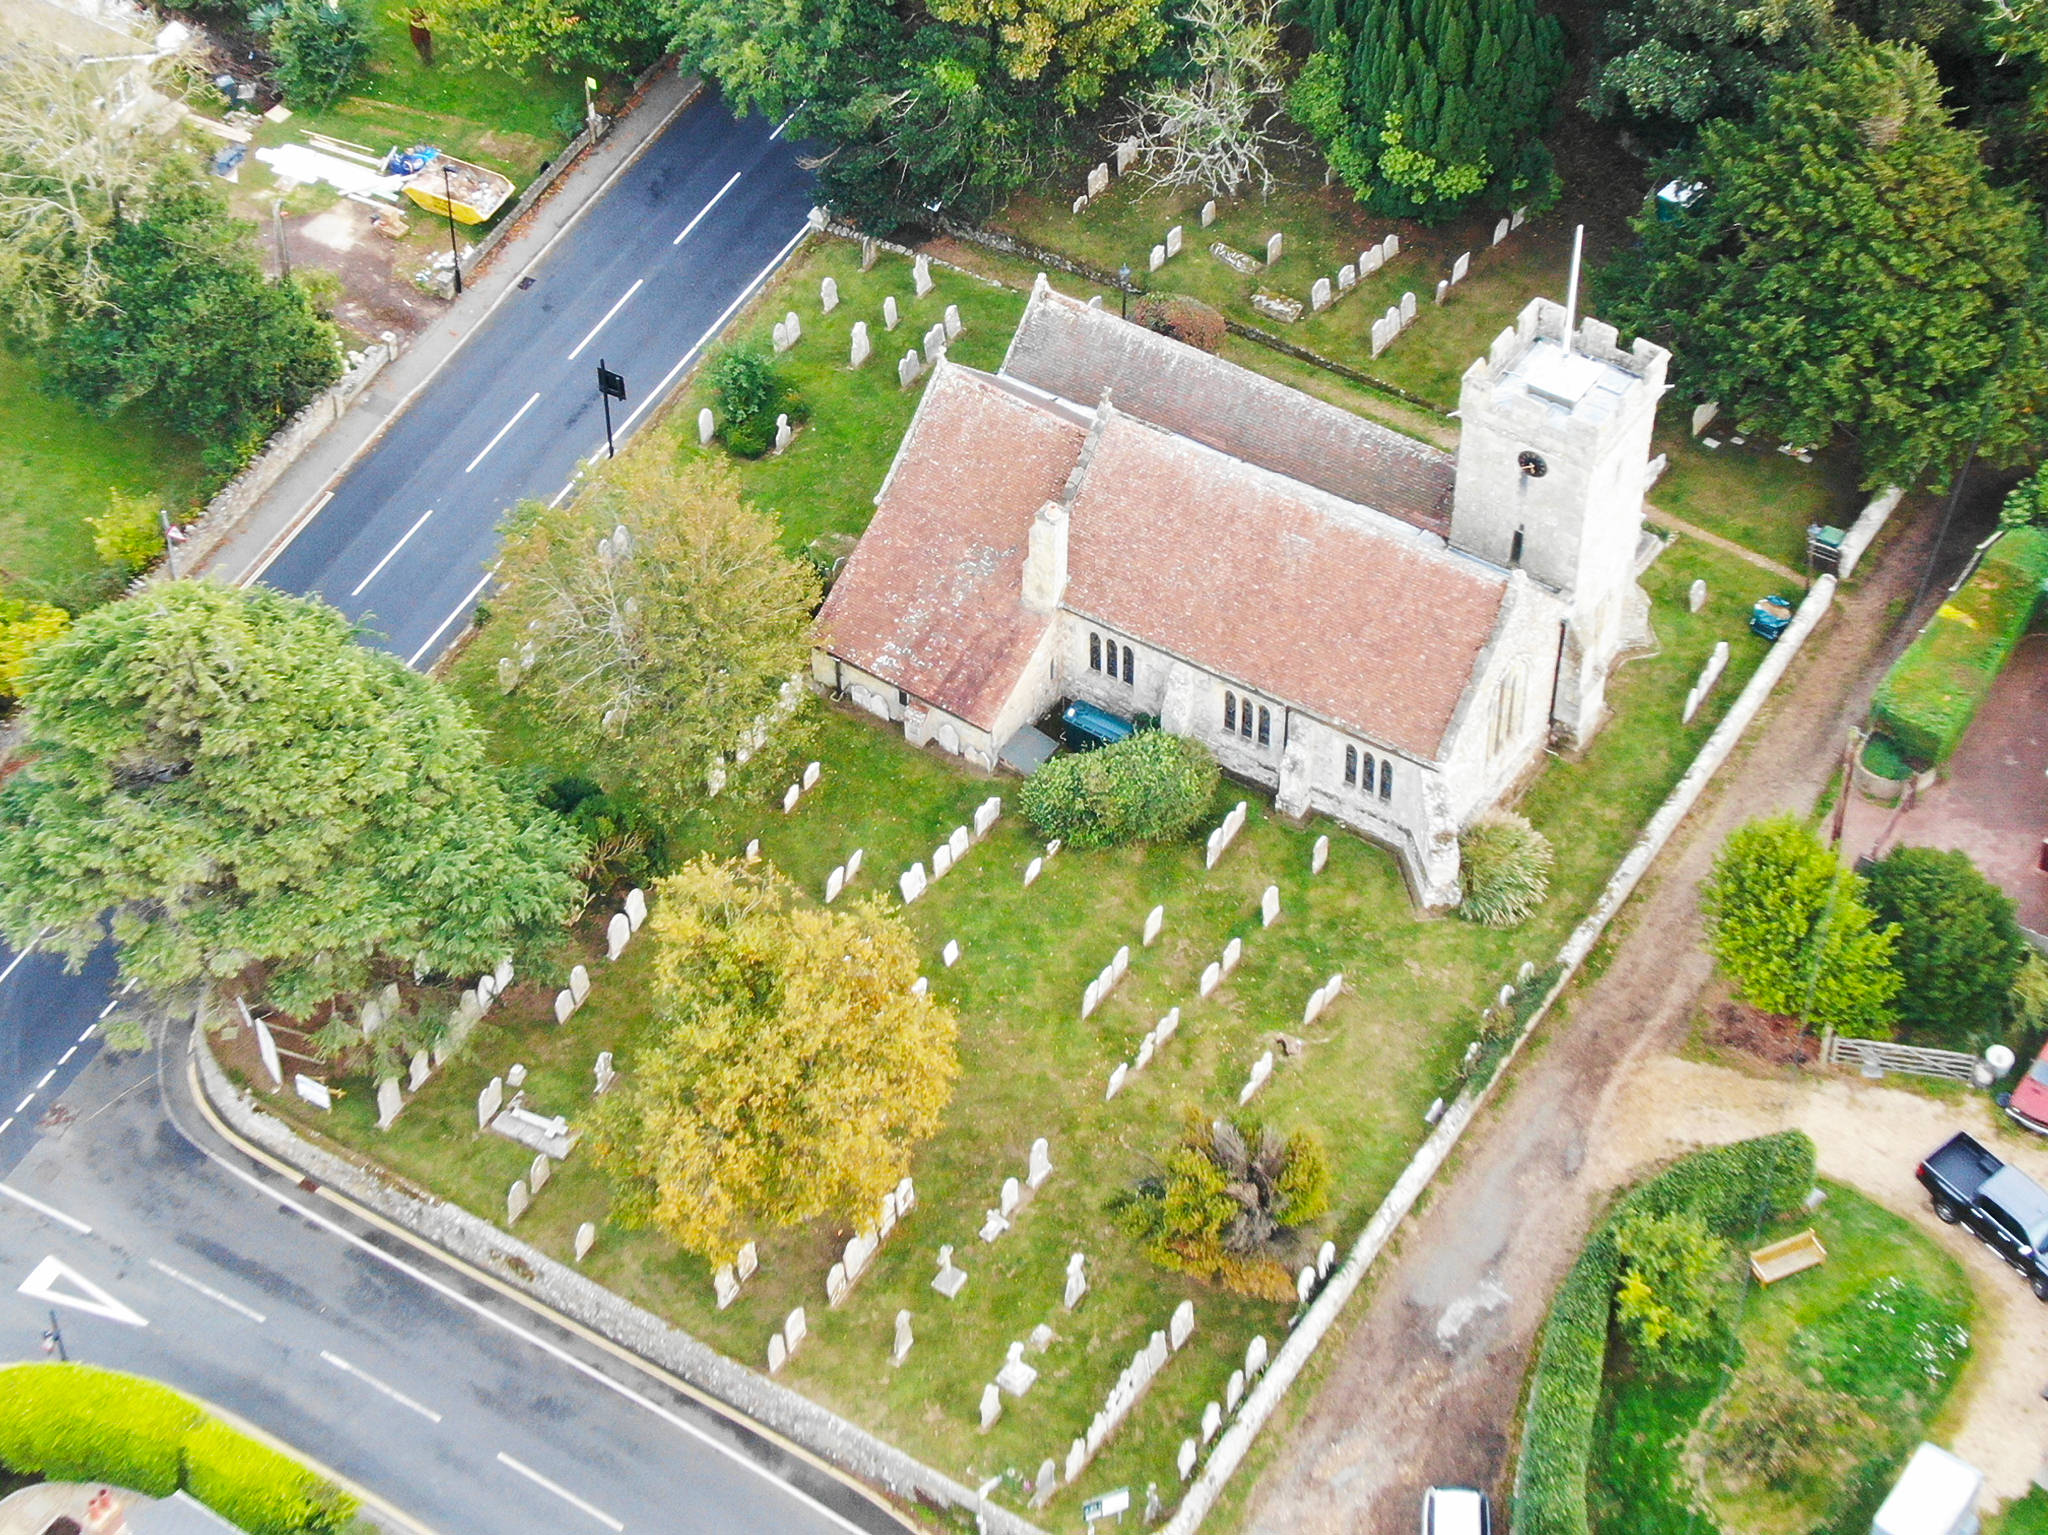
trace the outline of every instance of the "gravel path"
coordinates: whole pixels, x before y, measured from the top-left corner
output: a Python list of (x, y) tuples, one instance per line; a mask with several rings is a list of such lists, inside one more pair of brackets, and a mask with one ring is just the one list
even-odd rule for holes
[[(1407, 1230), (1340, 1344), (1318, 1395), (1251, 1493), (1244, 1527), (1255, 1535), (1323, 1535), (1323, 1531), (1403, 1535), (1414, 1529), (1421, 1490), (1434, 1482), (1487, 1486), (1504, 1499), (1511, 1430), (1529, 1350), (1553, 1289), (1581, 1243), (1602, 1195), (1622, 1171), (1593, 1155), (1589, 1129), (1607, 1116), (1630, 1071), (1675, 1047), (1713, 966), (1700, 947), (1696, 888), (1726, 834), (1751, 816), (1813, 806), (1897, 641), (1886, 605), (1910, 598), (1932, 531), (1923, 520), (1902, 531), (1813, 637), (1778, 697), (1622, 918), (1607, 971), (1553, 1020), (1504, 1092), (1468, 1135), (1454, 1168)], [(1686, 1105), (1666, 1102), (1662, 1114), (1683, 1115)]]

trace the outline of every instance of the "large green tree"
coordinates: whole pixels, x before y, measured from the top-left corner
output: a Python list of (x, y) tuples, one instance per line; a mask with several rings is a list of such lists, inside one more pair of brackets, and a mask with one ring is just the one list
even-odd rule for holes
[(641, 68), (659, 55), (668, 17), (666, 8), (650, 0), (435, 0), (408, 1), (403, 8), (408, 18), (417, 17), (437, 34), (452, 36), (465, 51), (487, 62), (516, 72), (536, 68), (625, 71)]
[(1890, 961), (1895, 930), (1877, 925), (1865, 894), (1864, 881), (1840, 862), (1802, 821), (1783, 815), (1750, 823), (1729, 836), (1701, 893), (1714, 953), (1744, 999), (1766, 1012), (1801, 1018), (1813, 1026), (1883, 1032), (1888, 1029), (1900, 980)]
[(186, 582), (162, 584), (87, 613), (28, 662), (24, 766), (0, 791), (0, 930), (20, 946), (47, 928), (45, 944), (79, 961), (112, 930), (125, 973), (156, 989), (243, 976), (294, 1013), (367, 984), (378, 967), (424, 975), (472, 975), (557, 928), (580, 904), (576, 844), (557, 817), (509, 797), (483, 758), (482, 738), (463, 707), (434, 682), (357, 643), (345, 618), (327, 606), (271, 591)]
[(732, 472), (709, 459), (679, 464), (671, 454), (647, 450), (611, 460), (580, 494), (557, 510), (530, 506), (514, 521), (499, 568), (501, 631), (532, 657), (523, 685), (545, 696), (552, 725), (585, 760), (598, 763), (654, 806), (676, 815), (704, 802), (710, 773), (739, 756), (758, 720), (765, 729), (782, 716), (781, 691), (808, 662), (809, 624), (819, 588), (814, 570), (781, 554), (774, 521), (741, 502)]
[(1541, 138), (1566, 69), (1562, 30), (1555, 17), (1538, 15), (1533, 0), (1309, 0), (1305, 13), (1317, 46), (1289, 93), (1289, 110), (1317, 138), (1336, 173), (1368, 206), (1391, 216), (1433, 219), (1450, 215), (1484, 195), (1502, 203), (1542, 200), (1551, 194), (1555, 174)]
[(1719, 0), (1622, 0), (1601, 16), (1601, 54), (1586, 105), (1599, 118), (1624, 114), (1642, 124), (1691, 125), (1712, 117), (1750, 115), (1763, 100), (1773, 75), (1806, 64), (1839, 29), (1830, 0), (1761, 0), (1753, 5)]
[(1636, 223), (1642, 242), (1602, 274), (1602, 312), (1620, 325), (1672, 345), (1681, 386), (1692, 398), (1717, 400), (1745, 432), (1810, 446), (1844, 433), (1856, 443), (1870, 483), (1910, 483), (1926, 469), (1945, 477), (1983, 427), (1983, 452), (1995, 462), (2019, 461), (2041, 437), (2039, 408), (2048, 401), (2048, 340), (2041, 287), (2042, 242), (2026, 204), (1989, 184), (1973, 137), (1953, 125), (1926, 55), (1909, 46), (1855, 44), (1798, 73), (1780, 78), (1757, 122), (1712, 121), (1665, 171), (1702, 184), (1705, 192), (1681, 218), (1666, 221), (1647, 210)]
[(826, 1216), (855, 1229), (870, 1230), (883, 1196), (907, 1174), (912, 1149), (936, 1131), (958, 1073), (955, 1018), (949, 1007), (911, 989), (918, 967), (918, 944), (905, 923), (876, 900), (856, 900), (827, 909), (804, 903), (788, 880), (769, 868), (703, 859), (659, 883), (648, 924), (654, 945), (654, 1022), (624, 1057), (624, 1086), (599, 1102), (593, 1154), (615, 1182), (617, 1211), (625, 1220), (655, 1224), (688, 1249), (725, 1263), (752, 1233)]
[(2004, 1035), (2010, 994), (2030, 950), (2016, 921), (2014, 901), (1985, 877), (1962, 851), (1900, 846), (1868, 870), (1869, 899), (1878, 919), (1899, 928), (1891, 960), (1903, 980), (1895, 1003), (1900, 1023), (1908, 1033), (1973, 1050)]

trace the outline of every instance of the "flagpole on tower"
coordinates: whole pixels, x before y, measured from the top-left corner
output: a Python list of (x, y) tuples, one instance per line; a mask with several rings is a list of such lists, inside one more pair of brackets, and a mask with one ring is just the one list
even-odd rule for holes
[(1584, 227), (1581, 223), (1575, 229), (1571, 257), (1564, 330), (1564, 351), (1568, 357), (1573, 352), (1583, 241)]

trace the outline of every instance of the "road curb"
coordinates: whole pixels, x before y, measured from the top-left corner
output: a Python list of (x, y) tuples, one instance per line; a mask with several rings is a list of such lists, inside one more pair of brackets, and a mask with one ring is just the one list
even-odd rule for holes
[(905, 1516), (876, 1496), (877, 1487), (903, 1504), (972, 1515), (985, 1535), (1043, 1535), (1036, 1525), (787, 1387), (768, 1379), (483, 1220), (380, 1169), (374, 1172), (312, 1143), (229, 1082), (196, 1022), (190, 1055), (193, 1097), (212, 1128), (233, 1146), (369, 1224), (390, 1233), (715, 1412), (729, 1422), (819, 1469), (901, 1525)]

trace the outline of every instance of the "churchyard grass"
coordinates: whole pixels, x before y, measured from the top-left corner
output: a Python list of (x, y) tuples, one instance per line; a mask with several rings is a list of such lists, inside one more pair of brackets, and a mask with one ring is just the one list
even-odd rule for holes
[(107, 420), (43, 393), (33, 365), (16, 354), (0, 350), (0, 594), (47, 601), (74, 608), (111, 597), (119, 584), (98, 559), (88, 518), (106, 511), (110, 487), (129, 494), (158, 496), (174, 512), (184, 512), (200, 497), (203, 481), (198, 445), (129, 411)]
[[(1261, 795), (1226, 783), (1205, 829), (1238, 797), (1251, 803), (1250, 823), (1213, 872), (1204, 873), (1199, 842), (1056, 856), (1029, 890), (1020, 876), (1038, 846), (1014, 809), (905, 916), (920, 941), (934, 990), (960, 1010), (963, 1073), (943, 1130), (913, 1160), (920, 1201), (840, 1308), (827, 1309), (824, 1276), (848, 1233), (825, 1225), (760, 1233), (761, 1269), (727, 1311), (715, 1309), (709, 1267), (656, 1234), (606, 1225), (604, 1181), (581, 1151), (561, 1167), (515, 1230), (566, 1262), (580, 1221), (601, 1224), (586, 1272), (750, 1365), (763, 1368), (768, 1337), (795, 1304), (807, 1308), (811, 1334), (781, 1378), (971, 1484), (1006, 1472), (1027, 1478), (1084, 1430), (1125, 1361), (1184, 1297), (1195, 1303), (1197, 1330), (1086, 1471), (1042, 1518), (1069, 1524), (1082, 1496), (1157, 1481), (1169, 1506), (1178, 1494), (1174, 1457), (1257, 1333), (1278, 1344), (1294, 1308), (1246, 1299), (1150, 1266), (1107, 1217), (1105, 1201), (1156, 1167), (1189, 1104), (1212, 1116), (1232, 1110), (1251, 1063), (1282, 1031), (1306, 1038), (1304, 1055), (1281, 1061), (1253, 1108), (1282, 1128), (1313, 1124), (1325, 1137), (1337, 1174), (1337, 1214), (1311, 1235), (1347, 1245), (1424, 1135), (1430, 1100), (1452, 1093), (1482, 1005), (1523, 959), (1546, 961), (1764, 652), (1742, 629), (1751, 569), (1731, 555), (1682, 539), (1647, 572), (1662, 650), (1622, 668), (1610, 693), (1619, 715), (1581, 759), (1551, 761), (1523, 803), (1558, 846), (1553, 896), (1523, 930), (1501, 933), (1413, 910), (1392, 857), (1328, 823), (1284, 824)], [(593, 993), (564, 1029), (545, 1011), (559, 975), (535, 975), (409, 1105), (391, 1132), (376, 1132), (370, 1084), (354, 1081), (331, 1116), (289, 1100), (286, 1112), (495, 1221), (531, 1154), (476, 1127), (475, 1099), (489, 1078), (523, 1061), (532, 1107), (575, 1117), (589, 1101), (596, 1052), (611, 1048), (630, 1075), (635, 1035), (648, 1026), (646, 937), (609, 967), (596, 936), (612, 907), (602, 904), (583, 927)], [(738, 854), (750, 837), (812, 897), (855, 846), (865, 855), (849, 894), (899, 908), (894, 879), (993, 792), (1014, 795), (1015, 779), (983, 779), (860, 715), (826, 709), (811, 751), (824, 765), (823, 781), (786, 817), (774, 791), (725, 797), (677, 831), (675, 853)], [(495, 689), (495, 657), (513, 638), (486, 627), (451, 672), (508, 759), (561, 771), (542, 711)], [(1043, 1321), (1056, 1331), (1036, 1385), (983, 1434), (975, 1410), (1007, 1347)], [(997, 1243), (984, 1246), (975, 1231), (1038, 1135), (1048, 1137), (1055, 1173)], [(1159, 1016), (1178, 1003), (1182, 1029), (1112, 1102), (1105, 1079)], [(1728, 675), (1690, 726), (1678, 724), (1680, 702), (1717, 638), (1736, 647)], [(1123, 943), (1134, 950), (1129, 975), (1087, 1022), (1078, 1017), (1083, 986)], [(1196, 1000), (1198, 974), (1233, 934), (1245, 940), (1243, 965), (1208, 1001)], [(951, 1244), (970, 1279), (951, 1303), (929, 1288), (939, 1245)], [(1300, 1025), (1308, 991), (1342, 969), (1347, 993), (1312, 1026)], [(1091, 1290), (1076, 1313), (1060, 1306), (1065, 1260), (1086, 1252)], [(910, 1309), (917, 1342), (901, 1369), (888, 1364), (897, 1309)], [(1258, 895), (1269, 881), (1281, 890), (1280, 921), (1260, 929)], [(1310, 877), (1310, 844), (1320, 831), (1333, 839), (1328, 869)], [(1159, 945), (1138, 945), (1146, 911), (1167, 908)], [(1710, 582), (1706, 611), (1689, 614), (1684, 595), (1695, 576)], [(873, 491), (870, 479), (843, 488), (849, 508)], [(938, 956), (949, 938), (963, 950), (952, 970)], [(1022, 1503), (1014, 1478), (996, 1495)]]

